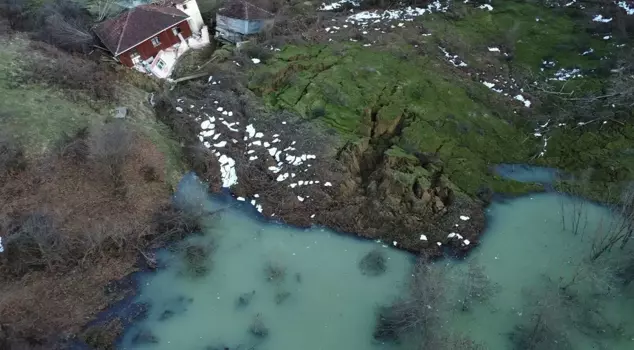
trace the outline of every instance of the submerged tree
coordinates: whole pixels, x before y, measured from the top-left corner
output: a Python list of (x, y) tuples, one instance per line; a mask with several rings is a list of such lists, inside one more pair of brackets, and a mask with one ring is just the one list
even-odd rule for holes
[(543, 291), (538, 293), (532, 292), (527, 292), (527, 299), (528, 311), (524, 311), (526, 321), (517, 325), (509, 335), (512, 343), (513, 349), (522, 350), (563, 350), (572, 349), (565, 331), (565, 325), (568, 318), (567, 313), (566, 296), (555, 284), (548, 280), (547, 286)]
[(634, 184), (629, 184), (622, 193), (619, 202), (611, 207), (610, 216), (606, 222), (601, 222), (593, 238), (591, 250), (591, 260), (596, 260), (601, 257), (604, 253), (611, 251), (614, 246), (619, 245), (621, 249), (624, 249), (631, 239), (634, 229)]
[(497, 287), (484, 272), (484, 267), (476, 261), (471, 261), (468, 266), (468, 270), (461, 275), (458, 288), (460, 303), (462, 311), (469, 311), (474, 303), (483, 303), (489, 300), (497, 291)]
[(380, 308), (377, 317), (377, 322), (374, 334), (375, 339), (383, 341), (395, 341), (404, 336), (414, 334), (421, 339), (418, 343), (425, 344), (437, 343), (437, 338), (440, 334), (441, 322), (441, 313), (446, 302), (445, 292), (446, 282), (446, 270), (440, 266), (432, 266), (428, 259), (422, 257), (416, 265), (409, 286), (407, 295), (388, 306)]

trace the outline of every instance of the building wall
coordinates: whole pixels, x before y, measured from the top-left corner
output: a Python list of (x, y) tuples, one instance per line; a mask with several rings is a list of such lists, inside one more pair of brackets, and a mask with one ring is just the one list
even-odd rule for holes
[(231, 32), (246, 35), (256, 34), (260, 32), (265, 29), (269, 29), (273, 24), (273, 19), (263, 20), (250, 20), (250, 21), (233, 18), (217, 14), (216, 17), (216, 26), (217, 30), (221, 35), (225, 35), (226, 32)]
[(189, 0), (181, 4), (177, 4), (176, 8), (186, 13), (189, 17), (188, 21), (191, 29), (194, 33), (198, 33), (204, 25), (204, 21), (201, 14), (200, 10), (197, 4), (196, 0)]
[(121, 63), (129, 67), (133, 66), (131, 55), (134, 51), (138, 52), (142, 60), (145, 60), (156, 55), (160, 51), (168, 48), (180, 42), (179, 36), (173, 34), (172, 28), (176, 27), (180, 28), (183, 38), (191, 37), (192, 31), (187, 21), (184, 21), (163, 31), (157, 35), (161, 44), (155, 47), (152, 43), (150, 38), (131, 49), (121, 54), (117, 57)]

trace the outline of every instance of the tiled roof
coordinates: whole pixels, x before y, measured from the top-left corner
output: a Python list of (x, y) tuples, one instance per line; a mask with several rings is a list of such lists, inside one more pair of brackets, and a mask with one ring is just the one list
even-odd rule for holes
[(274, 17), (274, 14), (264, 8), (267, 7), (252, 0), (230, 0), (223, 8), (219, 9), (218, 13), (224, 16), (239, 19), (248, 20), (269, 19)]
[(153, 36), (188, 18), (187, 14), (173, 7), (167, 7), (156, 5), (143, 5), (131, 9), (114, 18), (105, 21), (98, 24), (94, 29), (95, 32), (109, 51), (110, 51), (116, 56), (134, 47)]

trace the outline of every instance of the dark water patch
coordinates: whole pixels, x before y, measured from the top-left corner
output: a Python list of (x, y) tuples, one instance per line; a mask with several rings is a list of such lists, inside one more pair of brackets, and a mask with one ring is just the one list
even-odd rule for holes
[(504, 178), (526, 183), (538, 183), (551, 185), (566, 175), (557, 169), (546, 167), (535, 166), (524, 164), (499, 164), (493, 167), (493, 172), (498, 175)]

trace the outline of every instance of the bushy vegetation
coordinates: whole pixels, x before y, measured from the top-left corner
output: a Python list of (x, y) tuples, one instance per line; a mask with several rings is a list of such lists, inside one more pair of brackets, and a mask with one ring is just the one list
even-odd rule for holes
[(376, 249), (367, 253), (359, 262), (359, 268), (364, 275), (375, 276), (381, 275), (386, 271), (387, 267), (387, 260), (381, 250)]

